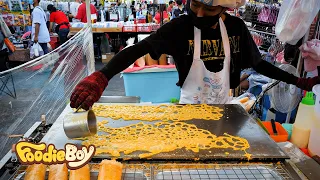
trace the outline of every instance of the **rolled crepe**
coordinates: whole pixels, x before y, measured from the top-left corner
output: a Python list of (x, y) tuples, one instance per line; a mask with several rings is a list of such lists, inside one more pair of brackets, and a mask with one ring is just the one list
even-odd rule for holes
[(90, 180), (90, 169), (88, 164), (79, 169), (75, 170), (71, 170), (70, 173), (69, 180)]
[(122, 173), (122, 169), (123, 165), (120, 163), (114, 160), (103, 160), (100, 164), (100, 166), (98, 180), (121, 180)]
[(49, 170), (49, 176), (48, 180), (68, 180), (68, 169), (66, 165), (67, 164), (57, 164), (55, 165), (50, 165)]
[(42, 164), (32, 164), (34, 165), (29, 165), (26, 170), (26, 172), (24, 180), (45, 180), (46, 169), (46, 165)]

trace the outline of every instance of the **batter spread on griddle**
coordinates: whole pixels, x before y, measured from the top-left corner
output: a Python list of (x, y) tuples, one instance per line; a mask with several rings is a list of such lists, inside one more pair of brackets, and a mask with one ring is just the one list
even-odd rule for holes
[(225, 133), (223, 136), (217, 136), (206, 130), (198, 129), (195, 125), (182, 122), (175, 122), (171, 123), (165, 122), (158, 122), (154, 124), (146, 124), (141, 122), (141, 123), (119, 128), (114, 128), (103, 126), (100, 122), (99, 127), (99, 134), (103, 134), (89, 137), (82, 139), (84, 140), (83, 145), (89, 145), (94, 144), (96, 147), (96, 155), (101, 154), (109, 154), (114, 157), (119, 157), (121, 152), (127, 155), (137, 151), (144, 152), (138, 156), (141, 158), (145, 158), (164, 152), (170, 152), (175, 150), (184, 148), (195, 152), (199, 152), (199, 150), (207, 150), (215, 148), (231, 149), (245, 152), (244, 156), (250, 159), (250, 154), (246, 153), (246, 151), (250, 146), (247, 140), (243, 138), (230, 135)]
[(215, 106), (206, 105), (205, 103), (200, 105), (157, 105), (153, 106), (133, 105), (94, 105), (92, 110), (95, 112), (96, 116), (111, 118), (115, 120), (119, 119), (130, 120), (135, 120), (154, 121), (158, 120), (165, 121), (183, 121), (195, 119), (210, 120), (219, 120), (223, 115), (221, 112), (224, 110)]

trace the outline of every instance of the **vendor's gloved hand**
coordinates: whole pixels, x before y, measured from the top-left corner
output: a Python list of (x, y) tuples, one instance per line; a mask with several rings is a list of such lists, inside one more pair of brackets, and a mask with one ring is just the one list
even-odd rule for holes
[(82, 109), (88, 110), (94, 103), (98, 101), (102, 94), (105, 88), (108, 85), (108, 81), (104, 74), (98, 71), (97, 71), (82, 80), (75, 88), (70, 98), (71, 104), (70, 102), (70, 106), (73, 108), (78, 108), (82, 103)]
[(298, 78), (296, 85), (299, 88), (303, 90), (312, 91), (313, 86), (319, 84), (320, 84), (320, 77), (318, 76), (311, 78)]

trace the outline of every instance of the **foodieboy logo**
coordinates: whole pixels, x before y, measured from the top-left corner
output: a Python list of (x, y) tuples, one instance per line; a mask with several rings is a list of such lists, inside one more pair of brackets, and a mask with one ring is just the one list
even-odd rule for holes
[(78, 169), (82, 167), (88, 163), (94, 155), (96, 150), (95, 146), (91, 145), (89, 147), (83, 146), (80, 148), (73, 144), (69, 144), (69, 143), (65, 145), (65, 149), (57, 150), (53, 144), (49, 144), (47, 147), (45, 143), (38, 144), (22, 141), (21, 141), (16, 144), (15, 149), (19, 160), (21, 164), (25, 165), (29, 165), (38, 163), (42, 163), (48, 165), (57, 164), (61, 164), (66, 163), (67, 167), (72, 170)]

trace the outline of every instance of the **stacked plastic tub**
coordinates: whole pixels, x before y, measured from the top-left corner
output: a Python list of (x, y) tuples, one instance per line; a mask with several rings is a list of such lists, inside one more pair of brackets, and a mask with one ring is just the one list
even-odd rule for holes
[(175, 84), (178, 82), (178, 73), (176, 69), (175, 65), (152, 65), (154, 66), (137, 67), (129, 68), (122, 72), (122, 75), (124, 79), (124, 84), (126, 96), (140, 96), (142, 102), (163, 103), (169, 103), (173, 99), (180, 99), (180, 87)]

